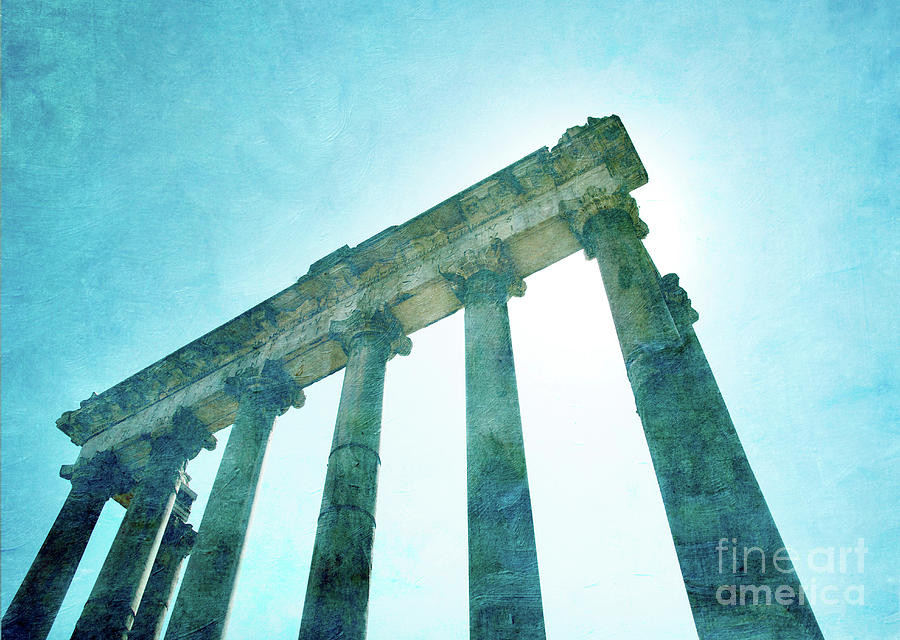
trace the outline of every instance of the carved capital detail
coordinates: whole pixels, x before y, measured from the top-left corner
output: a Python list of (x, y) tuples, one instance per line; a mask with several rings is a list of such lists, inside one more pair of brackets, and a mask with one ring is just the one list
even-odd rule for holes
[(251, 369), (243, 371), (225, 380), (225, 392), (242, 402), (251, 401), (266, 410), (275, 410), (280, 416), (290, 408), (301, 408), (305, 403), (305, 394), (302, 388), (285, 368), (281, 360), (267, 360), (259, 373)]
[[(510, 298), (523, 296), (526, 290), (526, 284), (522, 278), (517, 275), (514, 265), (509, 255), (507, 245), (495, 236), (485, 250), (477, 251), (467, 250), (459, 262), (440, 271), (442, 276), (449, 282), (454, 294), (464, 304), (479, 299), (483, 299), (486, 294), (490, 300), (503, 304)], [(485, 272), (491, 274), (484, 283), (480, 282), (481, 276)], [(474, 286), (477, 279), (479, 286)], [(473, 277), (479, 274), (478, 279)]]
[(74, 492), (81, 495), (107, 499), (115, 495), (124, 494), (130, 490), (134, 482), (134, 478), (122, 467), (113, 451), (102, 451), (88, 459), (80, 459), (73, 465), (63, 465), (60, 470), (60, 476), (71, 481)]
[(559, 206), (560, 212), (568, 222), (571, 229), (584, 248), (587, 258), (591, 259), (596, 257), (596, 249), (585, 231), (586, 224), (595, 216), (602, 215), (605, 211), (616, 210), (626, 211), (631, 220), (638, 238), (643, 239), (648, 235), (649, 229), (645, 222), (640, 219), (638, 207), (633, 197), (624, 192), (608, 193), (597, 187), (592, 187), (587, 189), (581, 198), (561, 201)]
[(388, 360), (395, 355), (407, 355), (411, 352), (412, 342), (405, 334), (400, 323), (390, 311), (386, 305), (372, 312), (368, 312), (358, 308), (351, 315), (344, 319), (332, 321), (330, 325), (330, 337), (340, 344), (345, 354), (349, 357), (353, 343), (359, 336), (376, 334), (388, 345)]
[(150, 461), (144, 473), (154, 473), (154, 464), (159, 466), (162, 472), (181, 469), (187, 461), (197, 456), (202, 449), (213, 450), (216, 445), (216, 440), (209, 432), (205, 424), (197, 418), (193, 411), (185, 407), (180, 407), (174, 414), (168, 427), (149, 436), (151, 448)]
[(678, 274), (671, 273), (664, 276), (660, 279), (660, 287), (665, 301), (671, 315), (677, 327), (681, 329), (685, 327), (689, 327), (699, 320), (699, 313), (691, 306), (691, 301), (686, 291), (680, 286)]

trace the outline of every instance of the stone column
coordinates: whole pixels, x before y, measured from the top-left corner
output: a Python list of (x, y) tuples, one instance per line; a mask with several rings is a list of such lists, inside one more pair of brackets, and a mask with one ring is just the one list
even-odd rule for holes
[(152, 438), (149, 458), (126, 513), (72, 636), (72, 640), (100, 640), (125, 639), (132, 625), (175, 501), (176, 494), (184, 479), (184, 468), (187, 461), (197, 455), (202, 447), (214, 442), (205, 427), (195, 419), (190, 411), (183, 409), (178, 411), (169, 430)]
[(534, 530), (507, 305), (510, 295), (522, 296), (526, 285), (516, 274), (502, 244), (495, 239), (486, 255), (468, 256), (463, 265), (447, 276), (465, 309), (467, 469), (470, 629), (471, 640), (545, 639), (545, 631)]
[(103, 507), (110, 496), (128, 491), (130, 480), (120, 469), (114, 454), (103, 451), (90, 460), (81, 460), (72, 468), (71, 479), (72, 487), (65, 502), (20, 587), (6, 611), (2, 621), (2, 637), (11, 640), (41, 640), (46, 638), (61, 606)]
[(782, 540), (751, 469), (717, 385), (691, 325), (698, 317), (673, 273), (661, 279), (641, 242), (647, 227), (639, 220), (634, 200), (623, 194), (609, 195), (592, 190), (579, 201), (563, 203), (562, 208), (589, 256), (598, 260), (639, 415), (644, 427), (699, 638), (704, 639), (823, 638), (806, 598), (801, 604), (799, 580), (791, 567)]
[(224, 636), (248, 526), (250, 521), (263, 462), (275, 419), (292, 406), (301, 407), (305, 398), (302, 390), (279, 361), (266, 361), (260, 373), (248, 371), (226, 380), (226, 392), (238, 398), (238, 411), (209, 498), (166, 634), (166, 640), (213, 640)]
[(408, 354), (412, 344), (387, 309), (369, 314), (356, 310), (347, 320), (331, 322), (331, 336), (342, 345), (347, 360), (332, 447), (329, 459), (299, 636), (300, 640), (361, 640), (365, 638), (375, 520), (375, 511), (384, 384), (386, 363), (395, 353)]
[(184, 558), (189, 554), (193, 546), (196, 535), (192, 527), (186, 523), (190, 513), (191, 506), (197, 494), (185, 484), (180, 487), (176, 496), (176, 500), (149, 578), (132, 628), (128, 635), (128, 640), (157, 640), (161, 635), (164, 622)]

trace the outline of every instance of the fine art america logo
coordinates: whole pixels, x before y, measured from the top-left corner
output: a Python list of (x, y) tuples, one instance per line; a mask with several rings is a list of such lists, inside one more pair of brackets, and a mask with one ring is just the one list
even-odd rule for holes
[[(815, 577), (808, 580), (805, 588), (797, 586), (799, 582), (796, 577), (782, 579), (793, 584), (779, 584), (779, 576), (793, 576), (795, 569), (790, 558), (797, 557), (793, 551), (784, 547), (778, 549), (768, 557), (763, 549), (757, 546), (741, 546), (736, 538), (721, 538), (716, 548), (718, 559), (718, 572), (722, 581), (715, 594), (719, 604), (731, 606), (750, 605), (814, 605), (818, 602), (828, 605), (844, 604), (861, 606), (865, 604), (864, 584), (855, 584), (839, 587), (830, 581)], [(869, 549), (865, 547), (864, 539), (860, 538), (854, 547), (818, 547), (809, 551), (805, 558), (809, 572), (817, 576), (843, 574), (862, 575), (864, 568), (864, 558)], [(756, 584), (746, 584), (747, 578), (758, 579)]]

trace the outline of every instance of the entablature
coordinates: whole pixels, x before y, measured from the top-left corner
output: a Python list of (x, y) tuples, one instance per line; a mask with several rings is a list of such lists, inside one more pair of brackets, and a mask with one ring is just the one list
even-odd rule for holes
[(65, 412), (56, 425), (82, 448), (82, 458), (113, 449), (123, 465), (138, 466), (147, 453), (144, 434), (165, 427), (179, 407), (187, 407), (212, 433), (233, 423), (237, 403), (225, 390), (225, 380), (248, 368), (262, 367), (267, 360), (279, 359), (302, 388), (344, 367), (347, 355), (329, 332), (331, 322), (349, 317), (358, 308), (385, 307), (396, 318), (407, 335), (455, 312), (462, 306), (440, 269), (461, 260), (467, 252), (484, 250), (498, 239), (503, 243), (516, 276), (521, 279), (560, 260), (582, 248), (559, 209), (562, 201), (578, 198), (590, 189), (611, 193), (627, 193), (647, 183), (647, 174), (618, 116), (588, 119), (587, 125), (570, 128), (555, 147), (534, 152), (401, 225), (391, 226), (353, 248), (345, 246), (312, 264), (307, 274), (289, 287), (104, 392), (82, 402), (80, 409)]

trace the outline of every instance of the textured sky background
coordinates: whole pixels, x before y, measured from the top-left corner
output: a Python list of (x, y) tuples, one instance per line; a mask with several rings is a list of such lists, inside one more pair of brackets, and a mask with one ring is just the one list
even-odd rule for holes
[[(696, 326), (757, 477), (807, 590), (833, 585), (835, 605), (817, 600), (814, 609), (827, 638), (900, 638), (900, 516), (897, 315), (897, 29), (900, 14), (894, 2), (694, 3), (517, 2), (488, 10), (463, 3), (125, 2), (6, 0), (3, 15), (2, 422), (2, 608), (8, 605), (69, 490), (57, 469), (77, 457), (77, 449), (53, 424), (60, 414), (289, 285), (320, 257), (413, 216), (596, 116), (620, 114), (651, 177), (635, 195), (651, 231), (646, 244), (662, 272), (677, 271), (701, 318)], [(529, 278), (527, 295), (510, 303), (547, 627), (549, 638), (696, 638), (667, 525), (597, 269), (579, 253)], [(388, 364), (369, 638), (373, 640), (460, 639), (467, 635), (463, 318), (458, 314), (412, 336), (413, 353)], [(228, 637), (296, 638), (341, 373), (307, 389), (307, 406), (278, 420), (265, 468)], [(50, 637), (68, 639), (124, 511), (109, 503)], [(852, 547), (862, 537), (868, 550), (863, 571), (815, 572), (805, 559), (816, 548)], [(190, 463), (199, 499), (191, 520), (197, 526), (228, 431), (222, 431), (218, 449)], [(865, 605), (847, 604), (842, 593), (850, 585), (864, 585)]]

